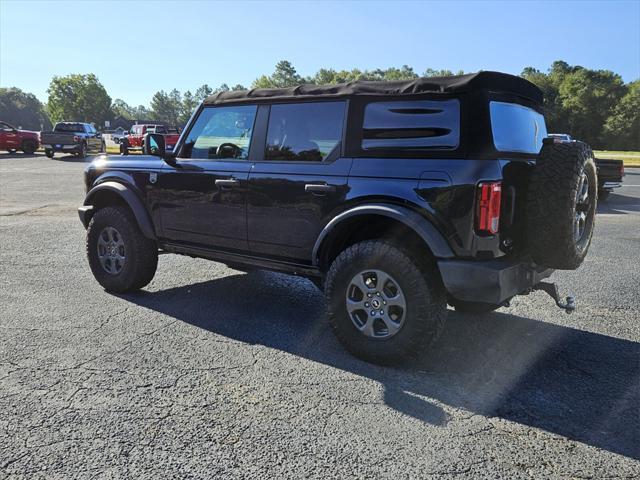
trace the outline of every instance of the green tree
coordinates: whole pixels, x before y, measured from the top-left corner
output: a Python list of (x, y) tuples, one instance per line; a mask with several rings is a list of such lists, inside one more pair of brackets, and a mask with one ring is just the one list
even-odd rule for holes
[(628, 85), (628, 91), (613, 109), (611, 114), (607, 119), (604, 126), (606, 140), (608, 148), (625, 150), (640, 150), (640, 80), (636, 80)]
[(136, 118), (133, 114), (133, 110), (124, 100), (120, 99), (115, 99), (112, 104), (111, 109), (113, 118), (121, 117), (130, 120)]
[(54, 76), (47, 91), (49, 96), (47, 106), (52, 122), (67, 121), (77, 121), (94, 123), (98, 126), (104, 125), (104, 121), (110, 119), (112, 115), (111, 108), (111, 99), (103, 86), (94, 74), (73, 74), (61, 77)]
[(422, 76), (425, 77), (436, 77), (456, 75), (463, 75), (465, 71), (461, 70), (460, 70), (456, 73), (448, 69), (433, 69), (430, 68), (426, 69)]
[(11, 88), (0, 88), (0, 119), (6, 121), (14, 126), (32, 130), (46, 130), (51, 128), (51, 123), (41, 102), (33, 94), (24, 92), (18, 88), (13, 87)]
[(204, 84), (196, 90), (194, 94), (194, 99), (199, 103), (200, 103), (213, 93), (213, 89), (206, 84)]
[(168, 93), (162, 90), (155, 93), (152, 98), (151, 103), (151, 110), (154, 119), (162, 121), (172, 125), (178, 125), (183, 109), (181, 94), (177, 89), (174, 89)]
[(200, 103), (192, 93), (188, 90), (182, 95), (182, 106), (181, 113), (179, 119), (179, 125), (185, 125), (195, 110), (196, 110)]
[(294, 67), (288, 60), (282, 60), (276, 64), (273, 74), (269, 76), (263, 75), (254, 81), (252, 85), (253, 88), (278, 88), (299, 85), (303, 80)]
[(559, 87), (559, 97), (571, 134), (577, 138), (585, 141), (595, 148), (605, 146), (602, 138), (604, 123), (614, 108), (625, 93), (626, 89), (620, 76), (608, 71), (580, 68), (565, 75)]

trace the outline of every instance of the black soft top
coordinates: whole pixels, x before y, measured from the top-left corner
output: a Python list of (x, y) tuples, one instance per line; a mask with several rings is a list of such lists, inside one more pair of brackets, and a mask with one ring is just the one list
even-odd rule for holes
[(407, 81), (355, 81), (346, 83), (327, 85), (316, 85), (306, 84), (293, 87), (266, 89), (257, 89), (221, 92), (212, 95), (205, 99), (204, 104), (211, 105), (276, 100), (324, 99), (361, 96), (386, 96), (442, 93), (447, 94), (453, 94), (484, 90), (509, 93), (525, 97), (537, 103), (542, 105), (543, 97), (542, 91), (536, 86), (523, 78), (498, 72), (484, 71), (476, 73), (454, 76), (421, 78)]

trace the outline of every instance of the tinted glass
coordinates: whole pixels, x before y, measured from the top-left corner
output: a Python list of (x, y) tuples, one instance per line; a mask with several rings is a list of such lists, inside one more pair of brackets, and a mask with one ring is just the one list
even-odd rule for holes
[(206, 108), (200, 113), (186, 140), (181, 154), (183, 158), (216, 159), (224, 158), (247, 159), (257, 106), (234, 106), (229, 107)]
[(57, 124), (54, 129), (55, 132), (61, 132), (80, 133), (84, 133), (85, 131), (84, 126), (81, 124), (72, 123), (68, 123), (66, 124)]
[(302, 161), (322, 161), (335, 149), (341, 140), (342, 134), (345, 110), (345, 102), (318, 102), (316, 103), (284, 104), (271, 106), (268, 128), (265, 158), (269, 160)]
[(460, 109), (458, 99), (434, 101), (428, 100), (413, 101), (375, 102), (366, 105), (364, 115), (362, 148), (366, 150), (385, 149), (440, 149), (449, 150), (456, 149), (459, 143), (460, 117)]
[(543, 115), (530, 108), (517, 104), (493, 101), (490, 104), (491, 124), (494, 143), (496, 150), (506, 152), (516, 152), (538, 154), (542, 146), (542, 141), (547, 135), (546, 125)]

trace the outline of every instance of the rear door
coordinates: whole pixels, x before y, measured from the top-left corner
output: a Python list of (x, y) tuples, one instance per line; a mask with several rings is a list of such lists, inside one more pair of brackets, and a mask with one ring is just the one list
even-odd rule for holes
[(249, 191), (247, 201), (247, 227), (250, 250), (254, 253), (291, 261), (306, 262), (310, 260), (315, 241), (333, 212), (340, 209), (345, 199), (348, 187), (347, 181), (352, 159), (341, 158), (341, 150), (346, 112), (346, 101), (319, 102), (278, 104), (262, 107), (259, 115), (264, 125), (263, 140), (264, 148), (252, 157), (254, 165), (249, 176)]
[(242, 252), (247, 252), (246, 205), (247, 182), (251, 165), (248, 159), (257, 107), (252, 105), (223, 107), (207, 107), (202, 110), (187, 135), (178, 155), (176, 168), (167, 164), (158, 176), (153, 188), (157, 202), (153, 208), (160, 213), (163, 238), (173, 243), (188, 244), (214, 249)]

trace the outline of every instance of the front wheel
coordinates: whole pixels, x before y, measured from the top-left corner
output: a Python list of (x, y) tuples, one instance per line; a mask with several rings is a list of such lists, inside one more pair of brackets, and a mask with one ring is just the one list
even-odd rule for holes
[(86, 249), (90, 267), (95, 278), (106, 290), (116, 292), (125, 292), (137, 290), (147, 285), (152, 279), (155, 274), (158, 258), (158, 251), (156, 243), (144, 237), (132, 213), (126, 207), (107, 207), (99, 210), (95, 213), (89, 224), (87, 231)]
[(47, 157), (52, 159), (54, 156), (54, 151), (49, 149), (46, 149), (45, 152), (45, 154)]
[(327, 274), (325, 288), (328, 305), (328, 315), (334, 333), (346, 349), (356, 356), (372, 363), (385, 364), (399, 363), (428, 348), (438, 337), (443, 327), (446, 314), (446, 298), (435, 269), (417, 266), (402, 250), (391, 244), (381, 241), (365, 241), (349, 247), (336, 258)]

